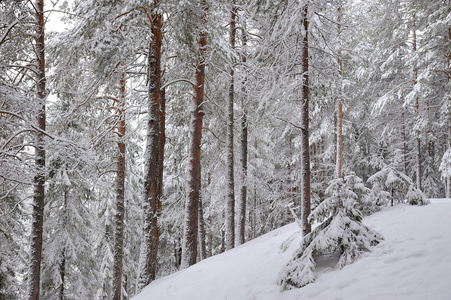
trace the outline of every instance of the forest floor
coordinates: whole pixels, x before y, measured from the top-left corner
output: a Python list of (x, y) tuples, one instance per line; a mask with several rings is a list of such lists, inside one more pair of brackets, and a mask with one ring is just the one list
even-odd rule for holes
[(323, 257), (317, 266), (317, 280), (304, 288), (282, 292), (276, 282), (280, 270), (290, 259), (293, 253), (300, 243), (300, 232), (295, 223), (280, 228), (225, 253), (207, 259), (189, 268), (153, 282), (132, 300), (148, 300), (153, 299), (166, 300), (251, 300), (292, 300), (297, 299), (352, 300), (372, 299), (376, 300), (451, 300), (451, 199), (432, 199), (430, 205), (422, 206), (397, 205), (393, 207), (388, 207), (364, 219), (364, 223), (384, 236), (384, 241), (363, 255), (358, 261), (339, 270), (332, 266), (337, 257)]

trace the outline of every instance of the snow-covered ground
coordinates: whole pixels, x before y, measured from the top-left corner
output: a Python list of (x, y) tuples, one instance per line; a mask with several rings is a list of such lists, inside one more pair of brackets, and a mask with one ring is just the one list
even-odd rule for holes
[(383, 235), (385, 240), (363, 256), (356, 262), (340, 270), (329, 267), (327, 259), (322, 261), (318, 269), (318, 279), (313, 283), (301, 289), (282, 292), (276, 282), (279, 271), (285, 265), (300, 242), (297, 224), (290, 224), (225, 253), (205, 260), (187, 269), (154, 281), (132, 300), (148, 300), (152, 299), (165, 300), (231, 300), (236, 299), (275, 300), (282, 299), (286, 300), (303, 299), (346, 300), (378, 299), (383, 300), (451, 300), (451, 199), (432, 199), (431, 204), (423, 207), (404, 205), (388, 207), (377, 213), (364, 219), (364, 223)]

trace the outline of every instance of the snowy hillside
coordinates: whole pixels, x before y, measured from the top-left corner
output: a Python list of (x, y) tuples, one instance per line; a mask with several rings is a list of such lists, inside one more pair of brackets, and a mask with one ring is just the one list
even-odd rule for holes
[[(400, 205), (393, 207), (388, 207), (377, 213), (364, 219), (364, 223), (385, 236), (385, 240), (353, 264), (339, 270), (329, 267), (330, 263), (325, 258), (318, 266), (319, 277), (317, 281), (301, 289), (284, 292), (280, 292), (280, 287), (276, 285), (277, 274), (289, 260), (293, 252), (300, 242), (298, 230), (295, 224), (288, 225), (247, 243), (240, 247), (203, 261), (189, 268), (153, 282), (132, 300), (148, 300), (152, 299), (165, 300), (202, 300), (243, 299), (269, 300), (282, 299), (289, 300), (300, 299), (351, 300), (372, 299), (447, 300), (451, 299), (451, 199), (433, 199), (431, 205), (421, 207), (417, 206)], [(294, 234), (294, 239), (289, 241)]]

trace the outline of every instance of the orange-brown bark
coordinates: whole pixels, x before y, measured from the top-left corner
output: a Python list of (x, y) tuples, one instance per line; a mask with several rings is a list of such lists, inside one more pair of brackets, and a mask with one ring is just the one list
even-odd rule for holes
[(116, 177), (116, 204), (115, 227), (114, 253), (113, 276), (113, 300), (121, 300), (122, 282), (123, 250), (124, 228), (124, 217), (125, 209), (124, 205), (125, 193), (125, 144), (126, 122), (124, 114), (125, 102), (125, 95), (126, 91), (125, 87), (126, 83), (125, 78), (125, 72), (123, 71), (121, 75), (120, 84), (120, 102), (118, 103), (117, 112), (119, 120), (116, 128), (119, 140), (117, 144), (118, 148), (117, 156)]
[[(195, 73), (195, 79), (192, 116), (191, 128), (192, 132), (190, 149), (191, 155), (189, 165), (190, 165), (189, 176), (189, 193), (185, 209), (185, 222), (181, 268), (185, 268), (196, 263), (198, 238), (198, 211), (201, 183), (201, 150), (202, 128), (204, 112), (203, 108), (205, 77), (205, 58), (207, 34), (203, 27), (198, 42), (199, 55)], [(202, 0), (202, 19), (201, 21), (204, 27), (207, 21), (206, 17), (207, 11), (206, 2)]]
[(165, 135), (165, 93), (161, 89), (162, 85), (161, 58), (162, 60), (163, 24), (163, 15), (156, 13), (160, 1), (154, 1), (150, 16), (147, 14), (150, 20), (151, 31), (152, 35), (149, 47), (148, 56), (148, 107), (147, 130), (147, 138), (145, 154), (145, 162), (144, 185), (143, 207), (144, 211), (143, 237), (140, 261), (140, 273), (138, 281), (138, 289), (141, 289), (155, 279), (156, 274), (157, 254), (160, 232), (158, 224), (158, 220), (161, 210), (161, 199), (163, 188), (163, 166)]

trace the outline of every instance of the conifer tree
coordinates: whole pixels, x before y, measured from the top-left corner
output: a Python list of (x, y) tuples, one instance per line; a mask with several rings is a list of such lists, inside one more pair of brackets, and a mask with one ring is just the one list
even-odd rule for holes
[(192, 115), (191, 126), (190, 154), (189, 185), (190, 190), (185, 205), (185, 217), (183, 240), (182, 249), (181, 268), (186, 268), (196, 263), (197, 252), (198, 226), (198, 209), (201, 185), (201, 170), (200, 166), (201, 152), (202, 128), (202, 124), (204, 113), (203, 107), (204, 97), (205, 73), (205, 58), (207, 38), (207, 34), (205, 26), (207, 22), (207, 5), (205, 0), (202, 0), (198, 5), (200, 20), (198, 42), (198, 54), (195, 73), (195, 79), (193, 103), (191, 111)]
[(32, 214), (31, 240), (29, 264), (28, 285), (27, 299), (32, 300), (38, 300), (40, 295), (41, 262), (42, 260), (42, 247), (45, 190), (46, 166), (45, 133), (46, 127), (46, 100), (47, 96), (46, 83), (45, 48), (45, 33), (44, 4), (44, 0), (37, 0), (34, 6), (36, 17), (36, 30), (35, 34), (36, 38), (35, 44), (36, 50), (36, 89), (37, 87), (36, 96), (37, 108), (36, 115), (37, 119), (35, 149), (35, 156), (36, 172), (34, 178), (33, 213)]
[(362, 214), (356, 207), (359, 200), (359, 190), (362, 191), (357, 185), (351, 183), (356, 181), (344, 175), (344, 178), (339, 178), (332, 181), (326, 191), (329, 196), (314, 210), (310, 216), (310, 221), (324, 221), (318, 226), (312, 232), (304, 237), (301, 247), (295, 252), (292, 259), (282, 270), (279, 274), (278, 284), (281, 285), (281, 290), (287, 290), (302, 287), (316, 280), (315, 269), (315, 255), (323, 255), (329, 253), (339, 253), (339, 259), (336, 267), (341, 268), (354, 262), (363, 252), (367, 251), (373, 246), (378, 244), (383, 238), (380, 234), (372, 230), (362, 223)]

